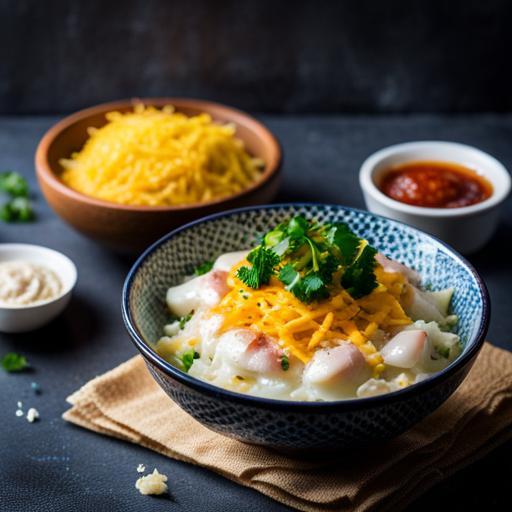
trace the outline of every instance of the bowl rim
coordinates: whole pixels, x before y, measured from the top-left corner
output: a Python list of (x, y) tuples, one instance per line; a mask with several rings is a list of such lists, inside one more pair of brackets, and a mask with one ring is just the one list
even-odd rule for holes
[[(502, 163), (490, 154), (476, 147), (462, 143), (440, 140), (422, 140), (396, 144), (384, 147), (369, 155), (362, 163), (359, 173), (359, 181), (361, 189), (368, 194), (376, 201), (392, 210), (421, 217), (442, 218), (465, 217), (488, 211), (502, 204), (509, 196), (512, 186), (512, 180), (510, 174)], [(428, 149), (435, 153), (435, 148), (451, 148), (457, 151), (475, 154), (488, 161), (490, 165), (494, 166), (495, 170), (503, 179), (504, 186), (497, 190), (495, 186), (490, 197), (483, 201), (472, 205), (455, 208), (434, 208), (411, 205), (392, 199), (383, 193), (377, 186), (373, 178), (373, 172), (376, 165), (386, 158), (399, 155), (404, 152), (416, 149)]]
[[(59, 258), (67, 262), (72, 270), (73, 276), (69, 284), (61, 290), (61, 292), (56, 296), (45, 300), (32, 303), (19, 305), (13, 304), (5, 304), (0, 302), (0, 309), (16, 311), (36, 309), (53, 303), (61, 299), (65, 296), (72, 292), (76, 285), (78, 278), (78, 273), (76, 265), (70, 258), (61, 252), (47, 247), (34, 244), (16, 243), (2, 243), (0, 246), (0, 254), (8, 250), (16, 250), (25, 251), (27, 254), (32, 253), (36, 253), (43, 255), (43, 259), (48, 255)], [(25, 261), (23, 260), (10, 260), (6, 261), (1, 261), (0, 264), (10, 261)]]
[[(260, 408), (293, 412), (324, 414), (332, 412), (351, 412), (363, 409), (386, 406), (431, 389), (446, 381), (467, 366), (471, 366), (482, 347), (489, 327), (491, 305), (487, 287), (472, 265), (461, 255), (439, 239), (425, 232), (407, 224), (359, 209), (331, 204), (302, 202), (300, 203), (282, 203), (238, 208), (210, 215), (187, 224), (167, 234), (147, 249), (137, 260), (126, 277), (122, 292), (121, 310), (125, 326), (133, 342), (145, 360), (172, 379), (205, 395), (239, 404)], [(339, 209), (376, 217), (385, 221), (399, 224), (419, 232), (432, 239), (434, 243), (457, 259), (473, 276), (478, 284), (482, 298), (482, 316), (478, 330), (472, 345), (444, 370), (412, 386), (390, 393), (373, 397), (321, 402), (311, 401), (292, 401), (271, 399), (240, 394), (213, 385), (191, 376), (166, 361), (154, 351), (150, 347), (144, 340), (137, 328), (131, 313), (130, 302), (130, 292), (137, 272), (147, 258), (162, 245), (178, 234), (196, 225), (223, 217), (227, 217), (244, 212), (265, 209), (277, 209), (285, 207), (318, 207)]]
[[(72, 200), (107, 209), (135, 212), (181, 211), (190, 210), (198, 211), (239, 198), (258, 190), (268, 183), (282, 169), (283, 153), (282, 145), (274, 134), (260, 121), (246, 112), (231, 106), (211, 101), (192, 98), (178, 97), (149, 97), (143, 98), (124, 99), (98, 104), (75, 112), (65, 117), (48, 129), (39, 142), (35, 154), (35, 167), (37, 176), (53, 189)], [(271, 147), (274, 153), (273, 160), (267, 164), (260, 179), (246, 188), (234, 194), (221, 198), (205, 202), (182, 205), (160, 206), (146, 206), (122, 204), (100, 199), (80, 193), (61, 182), (51, 168), (48, 158), (48, 150), (58, 136), (66, 129), (79, 121), (91, 116), (118, 109), (133, 106), (140, 103), (150, 106), (160, 107), (171, 104), (179, 108), (183, 107), (196, 106), (215, 111), (226, 111), (233, 116), (243, 118), (252, 128), (256, 128), (262, 133), (265, 140), (265, 144)]]

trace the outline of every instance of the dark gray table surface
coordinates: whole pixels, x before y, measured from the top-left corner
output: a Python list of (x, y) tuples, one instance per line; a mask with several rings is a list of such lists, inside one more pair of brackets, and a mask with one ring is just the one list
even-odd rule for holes
[[(77, 512), (118, 511), (184, 511), (207, 512), (284, 511), (289, 509), (255, 491), (235, 484), (207, 470), (170, 459), (146, 449), (74, 426), (61, 419), (61, 415), (69, 406), (65, 398), (91, 379), (111, 369), (137, 353), (124, 328), (120, 310), (120, 301), (123, 282), (134, 260), (111, 253), (79, 235), (57, 218), (41, 194), (34, 174), (33, 157), (39, 138), (59, 118), (47, 117), (0, 118), (0, 169), (18, 170), (30, 181), (37, 218), (33, 223), (21, 225), (0, 223), (0, 243), (14, 242), (40, 244), (65, 253), (76, 263), (79, 278), (71, 303), (64, 313), (47, 327), (29, 334), (0, 334), (0, 356), (12, 351), (24, 353), (33, 365), (30, 371), (14, 374), (0, 371), (0, 511), (73, 511)], [(455, 141), (474, 145), (498, 158), (507, 168), (512, 169), (512, 116), (484, 115), (445, 116), (425, 115), (373, 117), (369, 116), (299, 117), (257, 116), (280, 138), (284, 151), (284, 180), (277, 201), (306, 201), (331, 203), (365, 208), (358, 182), (358, 169), (363, 160), (372, 152), (393, 143), (430, 139)], [(418, 512), (450, 508), (495, 511), (510, 510), (509, 471), (512, 447), (510, 442), (434, 487), (406, 510)], [(487, 284), (492, 302), (492, 316), (488, 340), (499, 347), (512, 350), (510, 327), (512, 266), (506, 243), (512, 241), (512, 203), (510, 199), (504, 205), (498, 232), (487, 247), (468, 258)], [(151, 469), (156, 468), (168, 476), (169, 493), (161, 497), (142, 497), (134, 487), (139, 462)], [(32, 424), (15, 415), (18, 400), (40, 411), (40, 421)], [(35, 380), (43, 392), (36, 396), (29, 385)]]

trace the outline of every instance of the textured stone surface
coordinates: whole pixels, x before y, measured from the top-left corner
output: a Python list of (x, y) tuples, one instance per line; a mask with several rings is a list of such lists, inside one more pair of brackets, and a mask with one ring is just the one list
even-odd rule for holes
[[(36, 184), (33, 165), (35, 148), (44, 131), (57, 121), (57, 117), (0, 118), (0, 169), (17, 170), (29, 178), (38, 221), (25, 225), (0, 224), (0, 243), (13, 242), (41, 244), (64, 252), (76, 262), (79, 275), (77, 288), (69, 307), (61, 317), (45, 328), (32, 334), (16, 335), (0, 334), (0, 355), (13, 351), (24, 353), (32, 364), (31, 372), (16, 374), (0, 373), (0, 511), (96, 512), (100, 510), (126, 512), (159, 511), (228, 512), (283, 511), (287, 508), (201, 468), (171, 460), (145, 449), (87, 431), (64, 422), (60, 416), (69, 406), (64, 399), (92, 378), (114, 367), (137, 353), (124, 329), (120, 309), (122, 285), (133, 261), (112, 254), (81, 237), (61, 222), (49, 209)], [(374, 117), (258, 116), (281, 140), (285, 154), (283, 184), (278, 201), (306, 201), (334, 203), (360, 208), (365, 207), (357, 180), (358, 167), (370, 153), (392, 143), (426, 139), (452, 140), (474, 145), (490, 153), (512, 170), (512, 116), (479, 115), (455, 117), (423, 115)], [(408, 508), (408, 512), (429, 512), (442, 504), (445, 509), (500, 511), (510, 508), (508, 473), (499, 468), (508, 467), (512, 452), (512, 443), (507, 443), (494, 453), (438, 485)], [(492, 303), (492, 318), (488, 338), (495, 345), (512, 350), (510, 331), (510, 286), (512, 282), (512, 267), (503, 243), (512, 238), (512, 202), (510, 198), (505, 205), (498, 232), (486, 248), (469, 258), (488, 286)], [(157, 469), (168, 476), (171, 497), (155, 498), (141, 496), (135, 488), (138, 463), (144, 463), (149, 470)], [(22, 401), (24, 408), (34, 407), (40, 412), (40, 421), (33, 423), (15, 415), (18, 401)], [(42, 389), (42, 395), (36, 395), (29, 385), (35, 381)]]

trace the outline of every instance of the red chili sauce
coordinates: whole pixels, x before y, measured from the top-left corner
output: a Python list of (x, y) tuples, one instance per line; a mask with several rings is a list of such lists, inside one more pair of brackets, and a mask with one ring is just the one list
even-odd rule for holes
[(441, 162), (412, 162), (391, 169), (384, 173), (380, 188), (383, 193), (394, 200), (411, 205), (423, 207), (438, 208), (455, 208), (468, 206), (484, 201), (492, 195), (493, 190), (490, 183), (474, 171), (457, 164)]

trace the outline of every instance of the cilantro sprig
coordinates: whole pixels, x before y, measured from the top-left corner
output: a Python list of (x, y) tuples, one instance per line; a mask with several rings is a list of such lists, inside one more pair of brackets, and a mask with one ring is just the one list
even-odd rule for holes
[(32, 220), (34, 216), (32, 206), (30, 202), (27, 198), (23, 197), (16, 197), (9, 202), (3, 205), (0, 211), (0, 216), (4, 221), (11, 222), (15, 221), (26, 222)]
[(15, 197), (28, 197), (29, 188), (27, 183), (25, 179), (20, 173), (7, 171), (0, 174), (0, 191), (10, 194)]
[(11, 196), (11, 199), (0, 208), (0, 218), (7, 222), (12, 222), (16, 221), (25, 222), (32, 220), (34, 216), (32, 205), (28, 198), (29, 192), (28, 184), (23, 176), (16, 172), (7, 172), (0, 174), (0, 191)]
[(269, 282), (271, 276), (277, 275), (286, 288), (304, 303), (323, 300), (329, 297), (332, 289), (341, 286), (356, 300), (367, 295), (378, 285), (374, 272), (376, 264), (374, 257), (377, 251), (364, 240), (353, 233), (346, 223), (323, 223), (309, 222), (303, 217), (297, 216), (282, 223), (263, 237), (261, 244), (249, 253), (248, 260), (253, 267), (241, 267), (236, 275), (246, 286), (256, 289)]
[(341, 280), (341, 284), (354, 299), (359, 299), (371, 293), (372, 290), (378, 286), (377, 280), (374, 271), (376, 264), (375, 256), (378, 251), (369, 245), (365, 246), (360, 255), (344, 272)]
[(242, 267), (237, 271), (237, 277), (250, 288), (256, 289), (260, 288), (262, 284), (269, 284), (270, 278), (277, 273), (274, 268), (279, 264), (281, 257), (271, 249), (266, 249), (264, 246), (260, 245), (248, 254), (247, 259), (252, 264), (252, 268)]
[(30, 366), (30, 365), (26, 358), (22, 355), (15, 353), (8, 353), (2, 360), (2, 368), (5, 370), (10, 372), (15, 371), (20, 371), (25, 369)]

